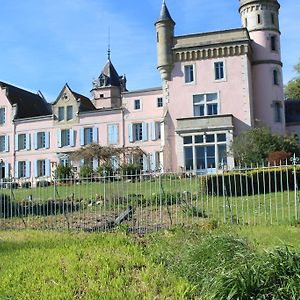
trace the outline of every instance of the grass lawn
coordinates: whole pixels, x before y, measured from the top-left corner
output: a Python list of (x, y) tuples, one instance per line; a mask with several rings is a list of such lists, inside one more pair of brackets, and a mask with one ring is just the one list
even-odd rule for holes
[[(300, 254), (300, 227), (284, 226), (259, 226), (253, 227), (223, 226), (212, 230), (212, 223), (208, 223), (202, 226), (193, 226), (189, 228), (182, 228), (176, 227), (170, 230), (165, 230), (143, 236), (139, 235), (126, 235), (121, 229), (115, 233), (101, 234), (74, 233), (47, 231), (0, 231), (0, 299), (138, 299), (222, 299), (220, 295), (216, 298), (209, 298), (210, 292), (221, 285), (224, 274), (231, 274), (235, 268), (242, 267), (241, 261), (254, 260), (253, 267), (259, 261), (264, 249), (270, 251), (275, 247), (289, 245)], [(294, 298), (287, 299), (299, 299), (300, 293)]]

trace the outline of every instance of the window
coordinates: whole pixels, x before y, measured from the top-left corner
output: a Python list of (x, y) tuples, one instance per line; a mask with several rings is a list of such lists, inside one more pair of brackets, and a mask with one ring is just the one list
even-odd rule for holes
[(215, 75), (215, 80), (219, 80), (224, 79), (224, 63), (222, 62), (216, 62), (214, 63)]
[(74, 119), (73, 118), (73, 106), (67, 106), (67, 121)]
[(135, 101), (134, 99), (134, 110), (140, 110), (141, 108), (141, 106), (140, 99), (136, 99)]
[(64, 129), (66, 130), (61, 130), (61, 147), (70, 146), (70, 130), (68, 129)]
[(275, 85), (279, 85), (278, 70), (273, 70), (273, 84)]
[(64, 119), (64, 107), (59, 107), (58, 110), (58, 121), (63, 121)]
[(28, 161), (18, 161), (16, 165), (16, 174), (15, 174), (17, 178), (21, 178), (30, 177), (30, 162)]
[(282, 118), (281, 109), (282, 106), (280, 102), (274, 102), (274, 120), (276, 123), (280, 123), (282, 122)]
[(245, 27), (249, 26), (248, 25), (248, 21), (246, 17), (244, 20)]
[(194, 95), (193, 98), (194, 116), (202, 116), (217, 115), (218, 113), (218, 94), (216, 93), (211, 93), (207, 94), (202, 94)]
[(63, 165), (64, 166), (70, 166), (70, 159), (68, 155), (65, 155), (59, 159), (59, 164)]
[(142, 141), (143, 139), (143, 128), (142, 123), (135, 123), (137, 124), (133, 124), (133, 137), (134, 141)]
[(185, 66), (184, 67), (184, 73), (185, 79), (185, 83), (189, 83), (194, 82), (194, 66), (192, 65), (187, 65)]
[(275, 24), (275, 17), (273, 13), (271, 13), (271, 22), (274, 26)]
[(38, 178), (39, 177), (46, 176), (46, 161), (44, 160), (38, 160), (36, 165), (37, 169), (36, 172), (38, 173), (36, 174)]
[(163, 99), (164, 98), (161, 97), (157, 98), (157, 107), (163, 107)]
[(18, 149), (16, 150), (26, 150), (27, 142), (27, 135), (25, 134), (19, 134), (18, 137)]
[(0, 152), (5, 152), (6, 150), (6, 138), (3, 134), (1, 137), (0, 135)]
[(5, 108), (0, 108), (0, 125), (4, 125), (5, 123)]
[(119, 137), (118, 126), (117, 124), (109, 124), (108, 127), (108, 144), (110, 145), (114, 145), (118, 144)]
[(184, 136), (183, 138), (184, 156), (185, 170), (196, 170), (203, 173), (222, 167), (223, 165), (227, 163), (227, 154), (226, 137), (226, 133), (216, 133), (212, 134), (208, 134)]
[(92, 143), (93, 143), (93, 128), (84, 128), (84, 145), (88, 145)]
[(272, 51), (276, 51), (277, 49), (276, 44), (276, 40), (277, 42), (276, 36), (271, 36), (271, 49)]
[(47, 148), (46, 147), (46, 136), (45, 132), (38, 132), (37, 135), (37, 149)]
[(259, 13), (257, 16), (257, 23), (260, 24), (261, 24), (261, 15)]
[(150, 124), (150, 130), (151, 140), (156, 141), (154, 140), (161, 139), (161, 123), (156, 121), (152, 121)]

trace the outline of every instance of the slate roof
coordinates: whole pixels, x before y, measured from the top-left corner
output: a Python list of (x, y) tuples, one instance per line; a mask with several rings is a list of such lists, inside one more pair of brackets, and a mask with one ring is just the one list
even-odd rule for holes
[(161, 8), (160, 15), (157, 21), (156, 20), (156, 24), (158, 22), (165, 21), (169, 21), (173, 23), (175, 26), (175, 23), (171, 16), (164, 0)]
[(0, 86), (6, 88), (7, 93), (7, 97), (11, 105), (17, 105), (17, 109), (15, 119), (19, 119), (36, 117), (48, 115), (51, 115), (52, 113), (49, 103), (43, 98), (39, 95), (6, 83), (0, 81)]
[(77, 101), (80, 101), (79, 110), (79, 112), (88, 111), (96, 110), (95, 106), (93, 104), (89, 98), (73, 91), (71, 90), (72, 93)]
[(110, 59), (109, 59), (103, 69), (100, 75), (99, 76), (100, 79), (101, 75), (105, 75), (107, 81), (105, 85), (106, 86), (115, 86), (119, 87), (120, 85), (120, 78)]
[(284, 101), (285, 107), (285, 114), (286, 124), (300, 123), (300, 99), (296, 100), (290, 99)]

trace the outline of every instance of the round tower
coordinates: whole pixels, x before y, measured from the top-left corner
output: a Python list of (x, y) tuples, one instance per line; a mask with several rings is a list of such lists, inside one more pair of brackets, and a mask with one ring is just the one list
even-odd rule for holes
[(170, 80), (172, 68), (173, 68), (173, 59), (172, 50), (174, 33), (174, 29), (175, 23), (171, 17), (165, 2), (164, 0), (162, 6), (159, 19), (155, 23), (156, 30), (157, 44), (157, 68), (160, 72), (162, 80)]
[(281, 134), (285, 133), (284, 98), (282, 75), (282, 67), (280, 41), (279, 18), (279, 12), (280, 6), (277, 0), (240, 0), (240, 6), (239, 10), (243, 27), (247, 28), (251, 39), (252, 53), (251, 64), (252, 62), (252, 79), (253, 99), (255, 126), (267, 126), (273, 131)]

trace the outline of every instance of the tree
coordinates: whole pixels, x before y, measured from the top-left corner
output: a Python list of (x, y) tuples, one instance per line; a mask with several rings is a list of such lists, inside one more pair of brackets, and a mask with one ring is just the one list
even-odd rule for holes
[(255, 128), (242, 133), (233, 140), (231, 147), (231, 151), (237, 163), (242, 164), (248, 165), (260, 163), (263, 161), (265, 161), (270, 153), (278, 151), (283, 151), (287, 153), (298, 153), (299, 149), (298, 142), (296, 138), (292, 136), (286, 136), (286, 137), (274, 134), (267, 128)]
[(287, 85), (285, 87), (285, 94), (287, 98), (292, 99), (299, 99), (300, 101), (300, 60), (294, 67), (294, 68), (298, 75), (293, 79), (289, 81)]

